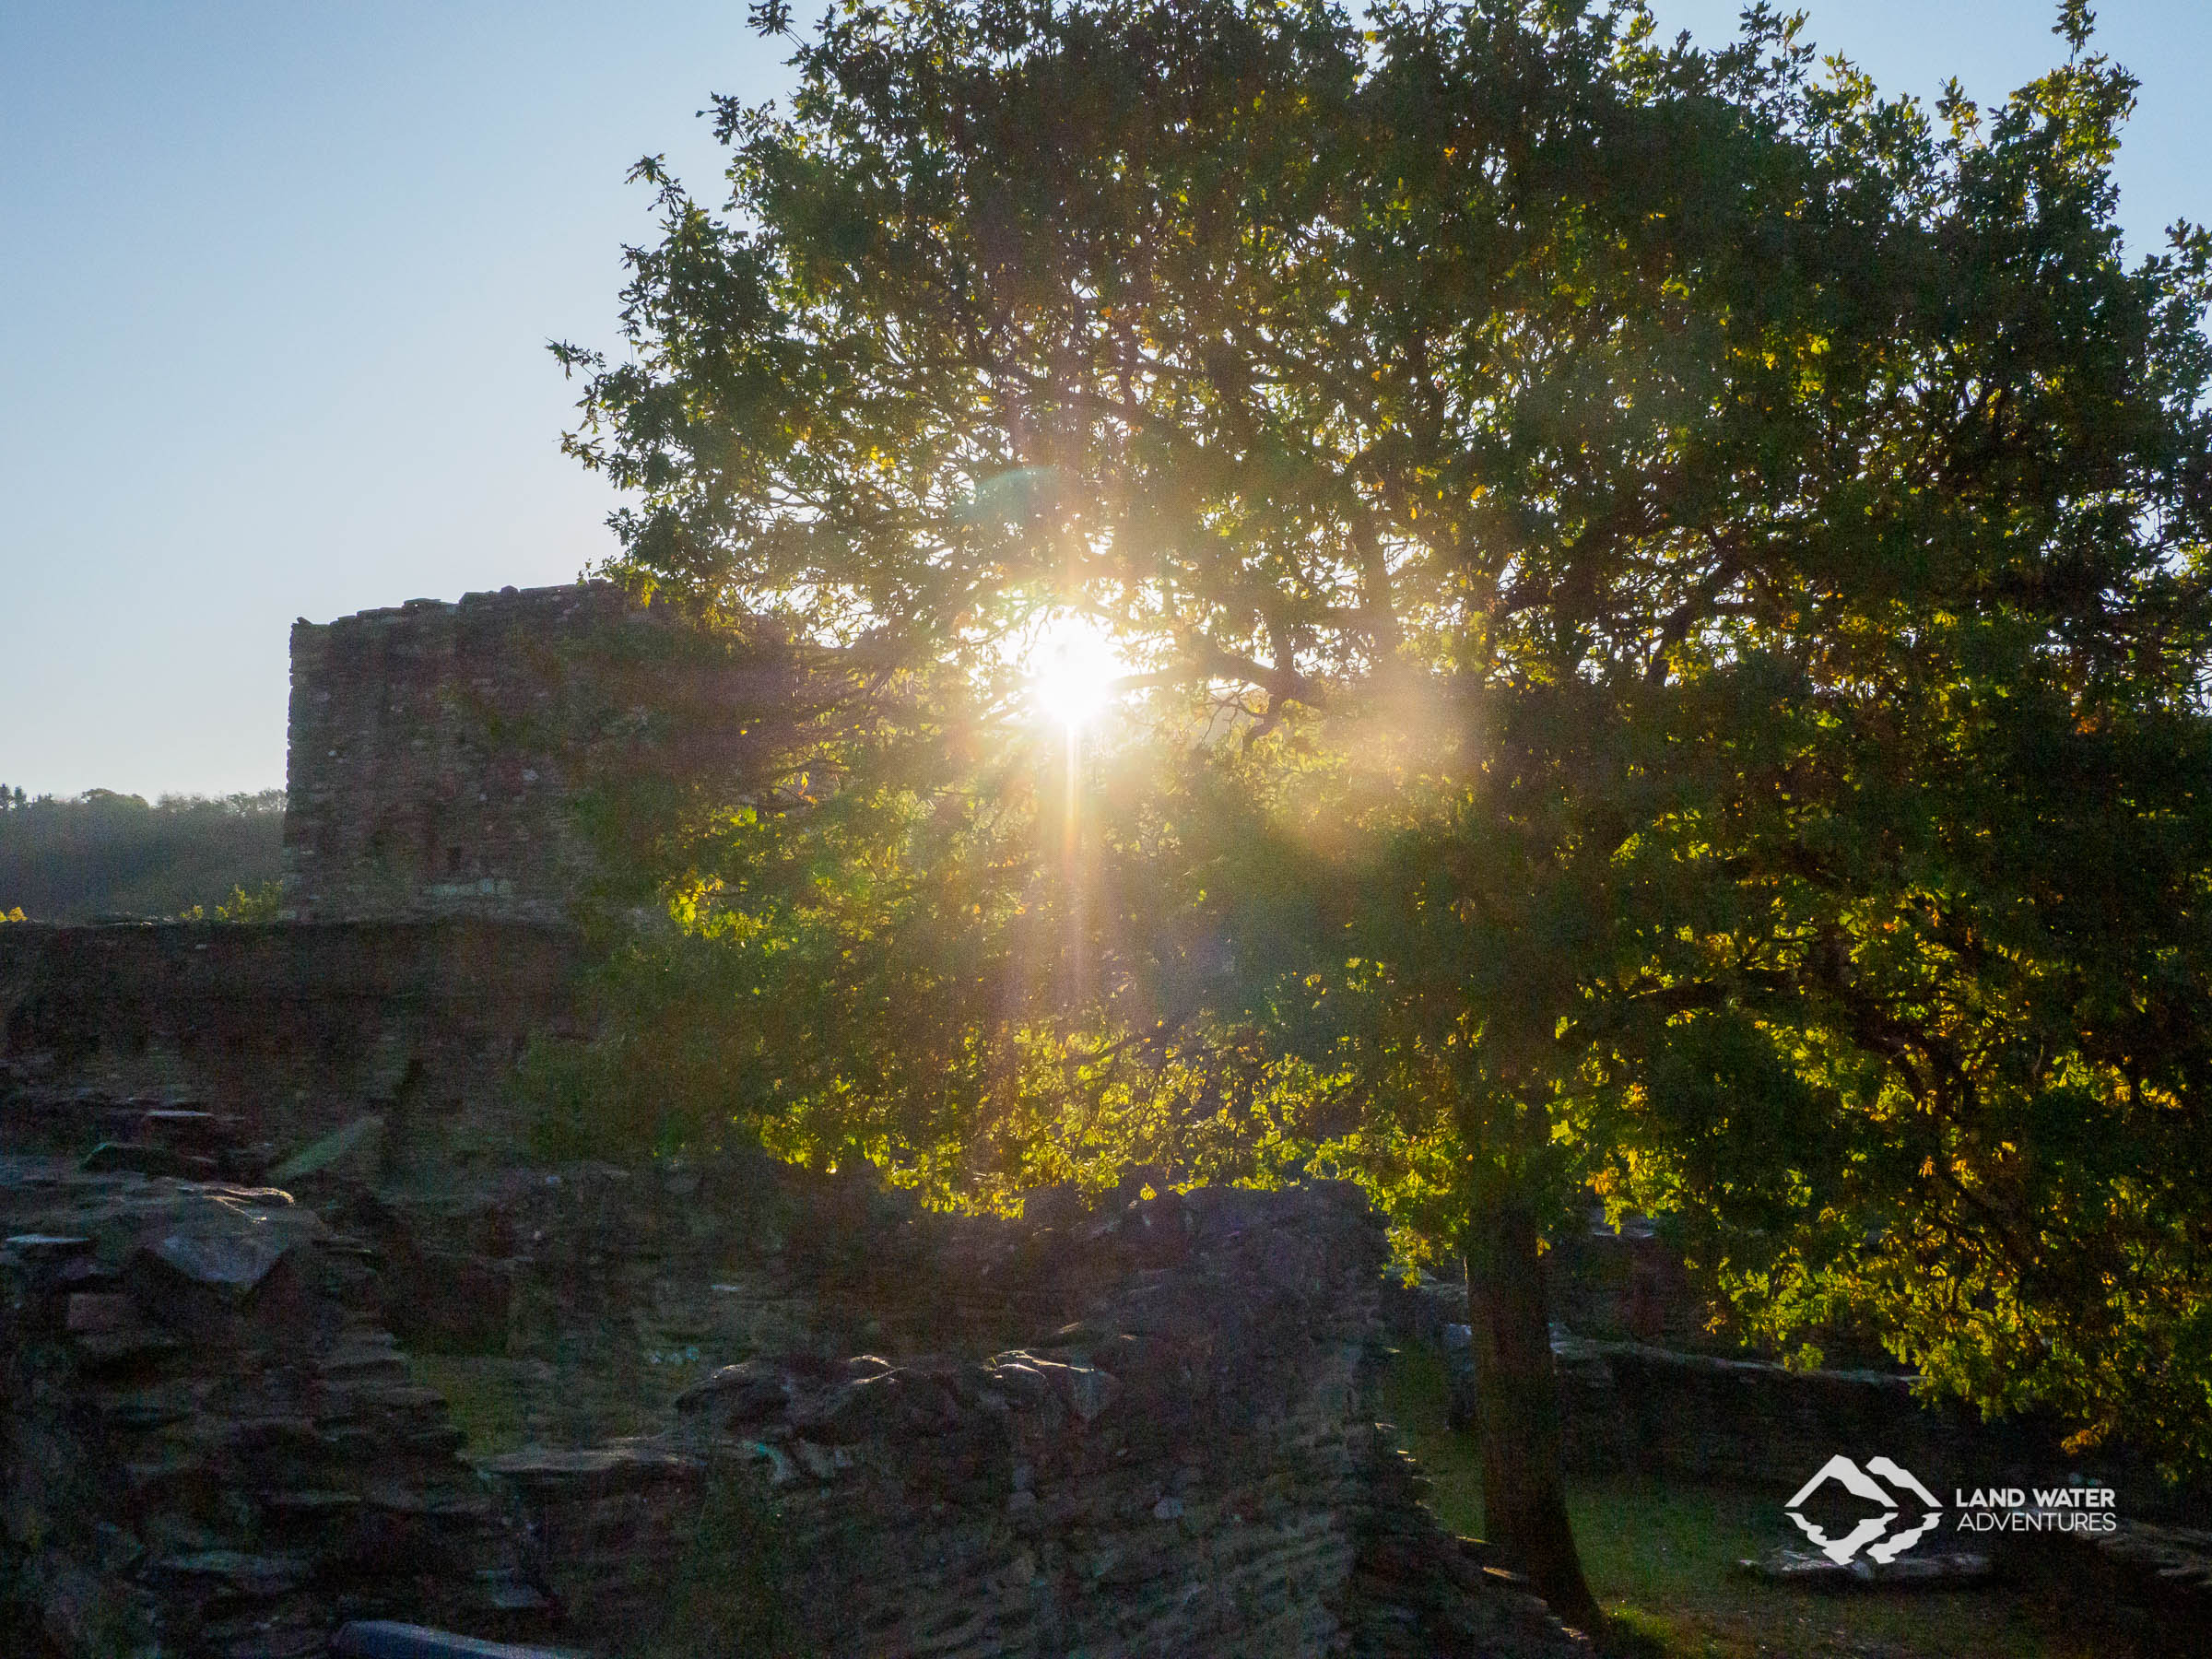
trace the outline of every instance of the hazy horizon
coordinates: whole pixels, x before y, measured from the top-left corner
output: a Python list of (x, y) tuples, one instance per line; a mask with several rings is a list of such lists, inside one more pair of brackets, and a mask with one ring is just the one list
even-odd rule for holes
[[(297, 9), (265, 1), (190, 8), (92, 4), (0, 18), (0, 137), (16, 161), (0, 184), (0, 341), (9, 374), (0, 409), (0, 575), (7, 628), (0, 656), (0, 781), (36, 793), (226, 794), (282, 783), (288, 626), (410, 599), (567, 580), (609, 551), (610, 493), (558, 453), (574, 394), (543, 347), (550, 336), (612, 345), (622, 244), (653, 236), (650, 193), (622, 182), (638, 156), (660, 151), (700, 195), (719, 200), (720, 152), (695, 114), (715, 91), (761, 100), (786, 85), (788, 42), (765, 43), (744, 27), (744, 6), (690, 0), (623, 9), (498, 2)], [(2100, 44), (2145, 83), (2119, 172), (2131, 251), (2148, 252), (2175, 218), (2212, 221), (2212, 191), (2190, 159), (2212, 136), (2194, 83), (2212, 60), (2212, 17), (2178, 0), (2111, 0), (2100, 9)], [(1931, 94), (1952, 73), (1986, 104), (2064, 55), (2041, 0), (1813, 0), (1811, 38), (1854, 59), (1888, 93)], [(1733, 32), (1736, 0), (1653, 0), (1661, 24), (1712, 43)]]

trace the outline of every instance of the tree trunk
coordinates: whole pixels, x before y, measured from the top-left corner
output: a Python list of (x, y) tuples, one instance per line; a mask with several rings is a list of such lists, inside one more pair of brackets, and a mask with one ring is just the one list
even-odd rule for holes
[(1561, 1476), (1561, 1421), (1535, 1221), (1531, 1205), (1508, 1183), (1475, 1206), (1468, 1235), (1466, 1265), (1487, 1538), (1524, 1571), (1563, 1623), (1596, 1634), (1601, 1616), (1585, 1581), (1565, 1507)]

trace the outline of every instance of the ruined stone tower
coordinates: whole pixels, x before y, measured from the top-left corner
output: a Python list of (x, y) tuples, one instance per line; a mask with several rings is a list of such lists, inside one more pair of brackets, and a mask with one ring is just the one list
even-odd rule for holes
[(644, 615), (610, 583), (590, 583), (466, 594), (458, 604), (419, 599), (318, 625), (302, 619), (292, 628), (285, 857), (286, 916), (307, 922), (477, 915), (536, 921), (559, 921), (582, 870), (582, 854), (567, 809), (573, 758), (604, 734), (609, 715), (606, 696), (580, 666), (600, 656)]

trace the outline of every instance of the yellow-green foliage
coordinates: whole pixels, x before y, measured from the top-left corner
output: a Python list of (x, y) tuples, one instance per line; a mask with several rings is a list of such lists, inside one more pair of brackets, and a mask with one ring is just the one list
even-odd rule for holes
[[(559, 1134), (684, 1146), (738, 1132), (811, 1162), (868, 1158), (921, 1187), (981, 1204), (1158, 1149), (1175, 1171), (1346, 1169), (1442, 1247), (1508, 1216), (1567, 1222), (1594, 1180), (1609, 1201), (1677, 1209), (1706, 1265), (1778, 1336), (1859, 1314), (1939, 1386), (1993, 1409), (2049, 1406), (2083, 1433), (2212, 1458), (2212, 235), (2185, 226), (2147, 256), (2124, 245), (2111, 167), (2134, 88), (2067, 5), (2065, 61), (1993, 106), (1882, 99), (1862, 75), (1823, 71), (1801, 19), (1758, 6), (1722, 51), (1667, 41), (1636, 5), (1296, 6), (1184, 0), (1003, 8), (921, 0), (847, 10), (797, 43), (788, 107), (717, 106), (733, 194), (724, 213), (647, 161), (665, 234), (633, 253), (621, 356), (557, 347), (585, 385), (571, 451), (629, 495), (613, 573), (704, 616), (769, 615), (794, 639), (841, 645), (855, 714), (832, 740), (664, 825), (614, 809), (678, 935), (638, 952), (600, 1070), (556, 1095)], [(1112, 715), (1073, 735), (1041, 718), (1039, 641), (1080, 623), (1124, 665)], [(1533, 1229), (1517, 1226), (1477, 1272), (1505, 1282), (1536, 1271)]]

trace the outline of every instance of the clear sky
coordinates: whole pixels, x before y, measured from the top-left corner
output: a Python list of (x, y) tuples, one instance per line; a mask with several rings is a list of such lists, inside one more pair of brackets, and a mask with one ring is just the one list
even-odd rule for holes
[[(41, 791), (227, 792), (283, 782), (288, 626), (416, 597), (566, 580), (610, 549), (607, 495), (557, 450), (573, 395), (542, 347), (549, 336), (611, 345), (621, 245), (653, 234), (646, 193), (621, 181), (632, 159), (657, 150), (703, 195), (720, 167), (699, 112), (714, 90), (767, 98), (785, 84), (779, 53), (745, 29), (742, 0), (478, 0), (138, 4), (0, 0), (0, 782)], [(2212, 5), (2204, 0), (2104, 0), (2100, 41), (2145, 82), (2122, 170), (2125, 224), (2140, 250), (2177, 216), (2212, 221), (2212, 114), (2202, 89), (2212, 68)], [(1947, 74), (1990, 102), (2062, 53), (2042, 0), (1805, 0), (1818, 43), (1853, 57), (1887, 90), (1931, 93)], [(1739, 0), (1653, 0), (1662, 23), (1714, 41), (1733, 32)]]

